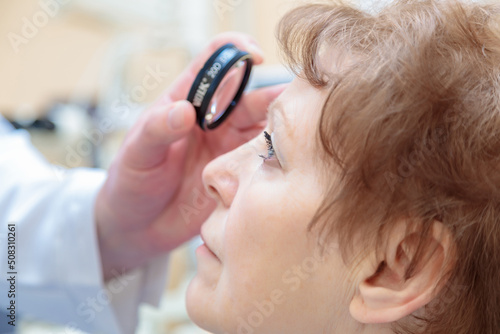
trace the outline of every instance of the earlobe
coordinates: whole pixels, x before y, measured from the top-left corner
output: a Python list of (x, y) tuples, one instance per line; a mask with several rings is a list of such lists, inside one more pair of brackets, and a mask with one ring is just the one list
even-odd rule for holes
[[(388, 238), (386, 252), (377, 267), (366, 268), (364, 272), (365, 277), (360, 277), (357, 291), (350, 304), (350, 313), (353, 318), (362, 323), (388, 323), (397, 321), (409, 315), (432, 301), (441, 289), (447, 274), (454, 265), (454, 261), (449, 260), (454, 258), (455, 250), (451, 232), (440, 221), (433, 221), (425, 248), (418, 250), (421, 239), (420, 234), (408, 232), (404, 223), (398, 224), (390, 234)], [(419, 256), (418, 264), (413, 270), (411, 277), (407, 277), (408, 271), (412, 269), (410, 266), (415, 256)]]

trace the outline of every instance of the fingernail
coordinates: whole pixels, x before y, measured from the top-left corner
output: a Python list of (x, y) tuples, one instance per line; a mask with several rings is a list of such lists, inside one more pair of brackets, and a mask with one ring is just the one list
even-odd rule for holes
[(168, 120), (168, 124), (170, 128), (174, 130), (178, 130), (182, 129), (185, 125), (185, 122), (184, 111), (180, 103), (175, 103), (169, 113)]
[(252, 43), (249, 48), (250, 53), (260, 56), (262, 58), (264, 58), (264, 54), (261, 48), (257, 45), (253, 43)]

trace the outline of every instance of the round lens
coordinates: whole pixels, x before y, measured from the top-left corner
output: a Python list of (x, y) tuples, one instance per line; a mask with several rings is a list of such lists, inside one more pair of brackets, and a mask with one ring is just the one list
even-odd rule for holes
[(216, 122), (223, 114), (228, 107), (229, 107), (238, 91), (244, 78), (247, 65), (246, 61), (242, 60), (235, 63), (226, 74), (215, 92), (206, 112), (205, 119), (208, 124)]

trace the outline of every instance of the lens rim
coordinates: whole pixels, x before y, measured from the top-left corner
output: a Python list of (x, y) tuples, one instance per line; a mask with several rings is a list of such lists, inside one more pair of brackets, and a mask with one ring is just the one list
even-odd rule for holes
[[(195, 108), (197, 115), (197, 122), (202, 130), (208, 129), (212, 130), (219, 126), (230, 114), (242, 96), (250, 77), (253, 62), (250, 53), (240, 50), (233, 44), (229, 43), (219, 48), (207, 61), (196, 77), (188, 95), (187, 100), (191, 102)], [(228, 72), (236, 63), (244, 60), (246, 64), (245, 72), (239, 87), (234, 97), (228, 106), (215, 121), (208, 123), (205, 118), (211, 102), (219, 86)], [(234, 49), (234, 54), (226, 59), (220, 57), (223, 52), (229, 49)], [(220, 67), (215, 74), (212, 70), (217, 63)], [(208, 85), (208, 88), (203, 89)]]

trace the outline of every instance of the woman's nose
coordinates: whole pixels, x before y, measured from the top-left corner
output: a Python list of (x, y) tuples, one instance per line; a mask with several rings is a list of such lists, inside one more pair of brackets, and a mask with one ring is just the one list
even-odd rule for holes
[(215, 198), (217, 202), (222, 204), (226, 207), (230, 207), (238, 189), (239, 181), (239, 172), (241, 168), (241, 162), (237, 161), (236, 157), (233, 152), (233, 151), (219, 157), (207, 164), (203, 171), (202, 176), (203, 181), (206, 191), (211, 197)]

